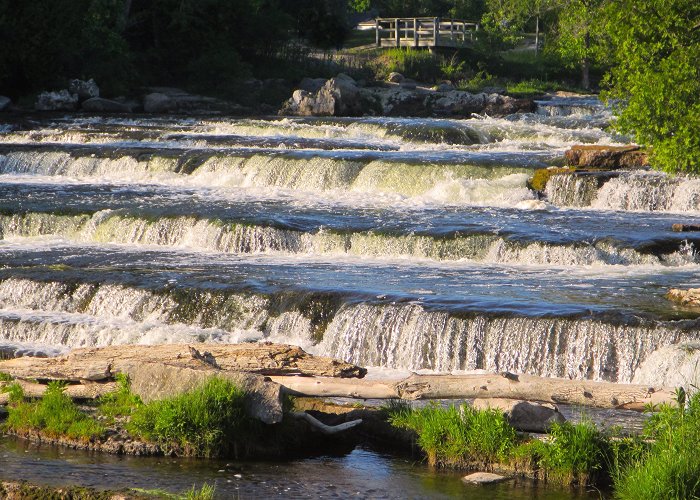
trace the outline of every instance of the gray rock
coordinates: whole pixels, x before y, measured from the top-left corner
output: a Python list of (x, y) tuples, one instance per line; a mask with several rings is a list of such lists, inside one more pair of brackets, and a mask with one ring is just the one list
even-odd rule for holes
[(352, 78), (340, 73), (337, 77), (330, 79), (315, 93), (300, 89), (293, 92), (292, 96), (279, 111), (279, 115), (314, 116), (358, 116), (363, 114), (364, 110), (360, 89)]
[(455, 88), (453, 84), (449, 83), (441, 83), (434, 88), (438, 92), (449, 92), (455, 90)]
[(35, 109), (39, 111), (68, 111), (75, 110), (78, 104), (78, 98), (77, 94), (71, 94), (68, 90), (64, 89), (57, 92), (43, 92), (39, 94), (35, 103)]
[(241, 372), (221, 371), (214, 371), (207, 369), (197, 369), (167, 365), (163, 363), (147, 362), (124, 362), (114, 367), (115, 371), (128, 374), (133, 392), (141, 397), (144, 402), (162, 399), (183, 393), (200, 386), (213, 376), (217, 376), (234, 382), (248, 393), (246, 406), (249, 414), (267, 424), (281, 423), (283, 416), (283, 410), (281, 400), (281, 386), (267, 380), (261, 375)]
[(540, 403), (516, 400), (494, 398), (492, 399), (475, 399), (472, 406), (477, 409), (495, 409), (503, 411), (509, 422), (516, 430), (528, 432), (536, 432), (541, 433), (547, 431), (553, 423), (562, 423), (566, 421), (565, 417), (560, 413), (555, 405), (547, 403)]
[(305, 78), (301, 80), (298, 86), (299, 89), (311, 93), (316, 93), (322, 88), (326, 81), (326, 79), (322, 78)]
[(11, 103), (11, 99), (7, 97), (3, 96), (0, 95), (0, 111), (4, 111), (4, 110), (8, 109)]
[(128, 105), (115, 101), (98, 97), (94, 97), (84, 101), (81, 106), (84, 111), (114, 113), (129, 113), (133, 110)]
[(157, 92), (148, 94), (144, 98), (144, 104), (143, 102), (144, 111), (148, 113), (168, 113), (174, 111), (176, 107), (175, 101), (169, 96), (163, 93)]
[(462, 480), (463, 482), (473, 484), (490, 484), (502, 482), (508, 480), (509, 478), (496, 474), (492, 473), (484, 472), (476, 472), (463, 477)]
[(405, 79), (403, 75), (397, 72), (392, 72), (387, 76), (387, 81), (393, 83), (401, 83)]
[(631, 383), (667, 387), (671, 388), (682, 387), (692, 393), (700, 384), (700, 342), (686, 342), (678, 344), (665, 346), (656, 350), (645, 360), (640, 365), (635, 372)]
[(93, 79), (86, 81), (75, 79), (69, 81), (68, 90), (71, 94), (76, 94), (81, 102), (92, 98), (99, 97), (100, 93), (99, 88)]

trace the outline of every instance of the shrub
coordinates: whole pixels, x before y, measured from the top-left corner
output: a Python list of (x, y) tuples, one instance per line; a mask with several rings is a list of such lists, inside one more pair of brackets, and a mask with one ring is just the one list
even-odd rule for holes
[(433, 82), (439, 78), (441, 74), (441, 70), (440, 66), (442, 62), (439, 56), (432, 54), (429, 51), (412, 49), (395, 48), (386, 50), (374, 61), (375, 72), (378, 79), (385, 79), (392, 72), (399, 72), (407, 78), (414, 79), (423, 82)]
[(206, 457), (226, 455), (230, 453), (237, 454), (237, 445), (247, 440), (252, 429), (252, 420), (247, 416), (244, 406), (246, 396), (244, 391), (229, 381), (213, 377), (201, 387), (181, 395), (147, 404), (136, 408), (127, 427), (129, 431), (142, 438), (168, 445), (175, 444), (183, 447), (186, 453)]
[(10, 405), (8, 409), (8, 417), (5, 425), (7, 429), (16, 432), (35, 430), (39, 431), (51, 437), (66, 437), (74, 439), (89, 440), (100, 437), (104, 434), (105, 430), (101, 424), (80, 410), (75, 404), (70, 397), (64, 394), (64, 385), (57, 382), (50, 382), (42, 398), (35, 402), (26, 402), (21, 387), (17, 384), (10, 385)]

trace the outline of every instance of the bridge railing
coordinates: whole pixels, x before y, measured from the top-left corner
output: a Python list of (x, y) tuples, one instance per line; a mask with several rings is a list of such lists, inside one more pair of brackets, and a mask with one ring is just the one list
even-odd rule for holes
[(418, 18), (379, 18), (375, 19), (376, 41), (377, 47), (458, 47), (468, 45), (474, 41), (479, 27), (477, 23), (461, 20), (420, 17)]

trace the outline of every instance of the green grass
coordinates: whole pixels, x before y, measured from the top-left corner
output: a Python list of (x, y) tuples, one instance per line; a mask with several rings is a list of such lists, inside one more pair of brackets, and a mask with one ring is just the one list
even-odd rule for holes
[(123, 374), (117, 374), (115, 378), (117, 383), (117, 389), (100, 397), (98, 401), (98, 410), (103, 416), (107, 417), (109, 421), (114, 421), (114, 417), (122, 417), (129, 416), (138, 408), (143, 405), (140, 397), (132, 393), (130, 387), (130, 382), (127, 375)]
[(697, 449), (700, 442), (700, 392), (688, 398), (684, 391), (680, 390), (677, 395), (678, 407), (663, 406), (650, 418), (645, 427), (645, 436), (651, 443), (645, 452), (621, 471), (615, 482), (615, 497), (626, 500), (647, 499), (685, 499), (700, 498), (700, 454)]
[(441, 65), (444, 64), (441, 57), (424, 50), (407, 48), (392, 48), (384, 51), (374, 60), (372, 64), (375, 75), (378, 80), (385, 80), (391, 72), (397, 72), (402, 74), (406, 78), (412, 79), (422, 82), (433, 82), (441, 78)]
[(146, 496), (165, 499), (180, 500), (211, 500), (215, 497), (216, 487), (204, 482), (198, 490), (194, 484), (189, 490), (179, 494), (174, 494), (162, 489), (152, 489), (132, 488), (131, 491)]
[(0, 372), (0, 382), (11, 382), (14, 378), (10, 375), (6, 373), (2, 372)]
[(244, 391), (229, 381), (213, 377), (201, 387), (190, 392), (167, 399), (151, 402), (135, 409), (127, 426), (127, 430), (138, 437), (166, 445), (179, 444), (188, 455), (208, 457), (236, 454), (238, 445), (247, 441), (250, 437), (253, 422), (246, 413), (244, 406), (246, 395)]
[(24, 432), (32, 430), (40, 431), (47, 436), (56, 438), (65, 437), (86, 441), (101, 437), (105, 431), (104, 426), (97, 421), (81, 411), (75, 404), (70, 397), (64, 394), (64, 385), (57, 382), (50, 382), (41, 400), (33, 402), (25, 402), (23, 392), (19, 384), (11, 384), (10, 389), (10, 403), (8, 407), (8, 417), (4, 425), (6, 429), (15, 432)]
[(486, 465), (505, 460), (516, 443), (516, 432), (508, 423), (502, 412), (495, 410), (476, 410), (467, 405), (456, 407), (441, 408), (435, 405), (429, 405), (423, 408), (414, 410), (398, 406), (388, 409), (390, 423), (397, 427), (411, 430), (417, 433), (417, 443), (426, 454), (430, 464), (454, 467), (482, 464)]

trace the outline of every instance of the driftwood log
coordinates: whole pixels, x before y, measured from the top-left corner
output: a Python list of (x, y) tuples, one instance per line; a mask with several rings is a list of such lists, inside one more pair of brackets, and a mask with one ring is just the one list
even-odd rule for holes
[(291, 394), (321, 397), (343, 397), (369, 399), (448, 399), (501, 398), (606, 408), (630, 409), (640, 411), (647, 405), (674, 404), (674, 393), (667, 388), (642, 385), (573, 380), (509, 374), (439, 375), (420, 375), (414, 374), (404, 380), (394, 381), (335, 379), (316, 377), (299, 377), (277, 376), (270, 378)]
[(266, 343), (219, 344), (204, 343), (191, 345), (175, 344), (147, 345), (119, 345), (96, 348), (84, 348), (74, 349), (68, 355), (52, 358), (23, 357), (10, 360), (0, 361), (0, 371), (18, 378), (44, 380), (59, 380), (74, 382), (112, 380), (116, 373), (124, 372), (123, 366), (132, 366), (136, 363), (158, 363), (180, 368), (207, 369), (253, 373), (264, 375), (306, 375), (336, 377), (362, 377), (366, 372), (365, 368), (329, 358), (313, 356), (296, 346)]

